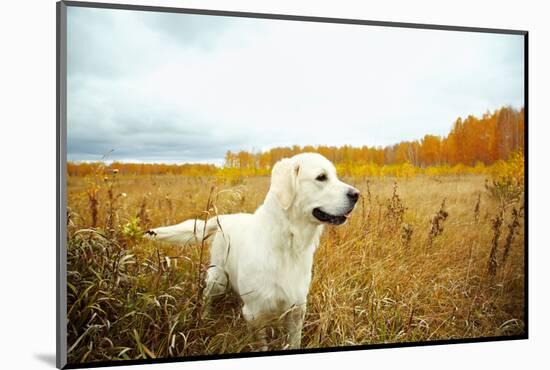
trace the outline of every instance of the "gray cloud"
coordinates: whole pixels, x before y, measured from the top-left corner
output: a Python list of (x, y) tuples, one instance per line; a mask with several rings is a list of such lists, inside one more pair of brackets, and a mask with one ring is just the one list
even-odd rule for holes
[(102, 137), (76, 137), (69, 143), (68, 148), (71, 160), (99, 160), (108, 153), (108, 158), (115, 160), (158, 162), (168, 161), (173, 162), (191, 162), (216, 161), (224, 156), (223, 146), (239, 145), (226, 140), (217, 141), (213, 140), (205, 140), (199, 136), (195, 136), (164, 134), (158, 135), (154, 140), (150, 140), (147, 133), (146, 135), (133, 135), (131, 140), (113, 140)]

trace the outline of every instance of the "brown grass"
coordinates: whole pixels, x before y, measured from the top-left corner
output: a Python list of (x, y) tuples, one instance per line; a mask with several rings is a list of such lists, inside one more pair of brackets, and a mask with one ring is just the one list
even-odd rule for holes
[[(327, 228), (316, 253), (302, 344), (308, 348), (524, 334), (524, 226), (520, 203), (515, 203), (500, 216), (499, 235), (495, 238), (495, 219), (499, 217), (499, 200), (485, 191), (485, 176), (468, 175), (433, 178), (421, 176), (408, 179), (379, 178), (366, 181), (344, 179), (362, 191), (363, 196), (347, 225)], [(90, 201), (90, 179), (70, 176), (68, 187), (70, 224), (68, 246), (68, 334), (69, 362), (111, 360), (242, 352), (251, 350), (251, 339), (241, 315), (239, 299), (232, 294), (220, 298), (213, 317), (200, 319), (202, 276), (208, 265), (207, 248), (199, 244), (185, 247), (155, 243), (142, 239), (141, 234), (147, 227), (172, 224), (190, 218), (205, 218), (205, 210), (215, 209), (218, 213), (251, 212), (262, 202), (269, 185), (269, 178), (261, 177), (227, 181), (217, 177), (145, 176), (110, 175)], [(283, 343), (276, 324), (269, 336), (275, 350)], [(502, 225), (507, 227), (505, 243), (498, 243)], [(494, 252), (495, 266), (487, 268)], [(498, 253), (502, 256), (496, 265)]]

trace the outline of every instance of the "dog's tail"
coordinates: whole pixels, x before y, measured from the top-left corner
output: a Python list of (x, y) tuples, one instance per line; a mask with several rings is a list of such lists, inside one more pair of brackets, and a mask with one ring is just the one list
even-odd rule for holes
[(206, 221), (195, 219), (190, 219), (178, 224), (170, 226), (154, 228), (146, 231), (144, 235), (147, 239), (157, 240), (165, 242), (186, 244), (189, 243), (199, 243), (206, 240), (214, 234), (220, 229), (219, 216), (217, 216)]

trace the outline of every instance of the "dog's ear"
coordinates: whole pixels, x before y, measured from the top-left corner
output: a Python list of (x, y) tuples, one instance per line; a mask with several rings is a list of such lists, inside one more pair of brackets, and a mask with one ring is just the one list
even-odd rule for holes
[(271, 179), (271, 190), (275, 194), (278, 201), (283, 209), (286, 210), (290, 207), (296, 195), (297, 177), (299, 170), (299, 165), (290, 159), (286, 158), (279, 161), (273, 167)]

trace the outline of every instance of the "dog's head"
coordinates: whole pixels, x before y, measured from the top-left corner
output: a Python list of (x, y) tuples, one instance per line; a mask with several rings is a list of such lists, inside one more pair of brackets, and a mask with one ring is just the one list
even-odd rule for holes
[(359, 192), (356, 188), (344, 183), (338, 179), (335, 168), (332, 163), (320, 154), (312, 153), (303, 153), (290, 158), (283, 159), (275, 164), (272, 171), (271, 186), (270, 191), (274, 193), (281, 207), (285, 210), (291, 210), (313, 223), (324, 223), (338, 225), (345, 223), (359, 198)]

